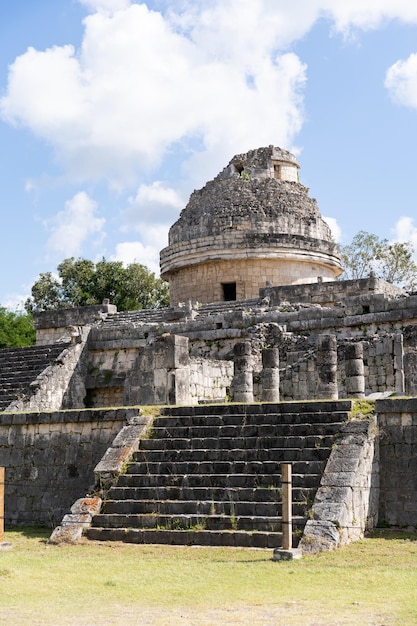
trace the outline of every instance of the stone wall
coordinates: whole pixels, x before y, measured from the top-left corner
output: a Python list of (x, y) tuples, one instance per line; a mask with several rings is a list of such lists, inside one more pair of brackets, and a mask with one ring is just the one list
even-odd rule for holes
[(94, 469), (122, 427), (126, 425), (128, 419), (138, 415), (138, 409), (123, 409), (113, 410), (81, 410), (35, 413), (2, 413), (0, 427), (0, 466), (5, 466), (5, 523), (9, 525), (19, 524), (55, 526), (77, 498), (83, 497), (94, 485)]
[(191, 399), (190, 394), (190, 372), (188, 342), (188, 338), (169, 334), (165, 334), (159, 337), (138, 352), (138, 356), (133, 369), (125, 383), (124, 392), (125, 405), (174, 404), (189, 404)]
[(300, 544), (304, 553), (314, 553), (324, 550), (332, 550), (362, 538), (366, 530), (371, 530), (376, 526), (378, 519), (379, 485), (379, 470), (378, 445), (376, 424), (374, 420), (368, 422), (364, 421), (350, 421), (343, 428), (340, 439), (331, 453), (312, 507), (311, 519), (307, 521)]
[[(338, 303), (348, 297), (356, 297), (360, 294), (368, 296), (374, 293), (382, 296), (382, 300), (388, 297), (405, 296), (404, 291), (398, 287), (374, 276), (361, 279), (325, 282), (313, 282), (306, 284), (274, 286), (261, 288), (259, 294), (261, 298), (269, 297), (271, 306), (280, 306), (283, 302), (300, 303), (333, 307)], [(360, 304), (365, 307), (368, 305), (368, 314), (370, 311), (370, 305), (366, 301)], [(357, 312), (364, 313), (363, 309)]]
[(404, 328), (402, 333), (404, 348), (404, 354), (403, 358), (404, 362), (405, 380), (405, 395), (412, 396), (417, 396), (417, 326), (408, 325)]
[(417, 527), (417, 397), (408, 399), (393, 399), (377, 400), (376, 405), (380, 435), (380, 499), (379, 520), (382, 525), (393, 525), (403, 527)]
[[(349, 383), (350, 372), (346, 356), (346, 349), (352, 345), (361, 345), (363, 370), (363, 395), (386, 392), (399, 393), (404, 393), (404, 356), (402, 336), (399, 332), (376, 336), (371, 339), (355, 340), (351, 338), (343, 338), (338, 342), (337, 357), (338, 398), (357, 397)], [(319, 373), (317, 366), (317, 348), (313, 341), (300, 338), (298, 349), (289, 350), (284, 346), (280, 352), (281, 400), (302, 400), (306, 398), (316, 398), (318, 391), (317, 384)]]
[[(160, 252), (161, 277), (170, 283), (170, 299), (173, 304), (191, 299), (207, 302), (255, 297), (268, 280), (273, 284), (286, 284), (314, 282), (319, 278), (332, 280), (341, 273), (339, 250), (333, 240), (329, 226), (322, 218), (315, 199), (309, 197), (307, 188), (298, 183), (298, 166), (293, 155), (279, 156), (275, 147), (271, 146), (236, 156), (216, 178), (192, 193), (188, 203), (169, 232), (169, 245)], [(235, 294), (221, 293), (221, 285), (228, 282), (237, 283)], [(215, 289), (210, 289), (213, 281)]]
[(124, 402), (124, 389), (125, 381), (134, 370), (138, 354), (138, 348), (134, 345), (131, 347), (122, 347), (120, 344), (111, 346), (111, 342), (107, 342), (107, 347), (99, 346), (94, 342), (89, 342), (89, 346), (85, 364), (86, 376), (86, 403), (89, 407), (112, 406), (123, 406)]
[(108, 315), (117, 312), (117, 306), (106, 303), (101, 304), (103, 305), (98, 305), (47, 311), (34, 312), (34, 327), (36, 331), (36, 345), (48, 345), (64, 339), (69, 340), (73, 337), (80, 334), (81, 328), (95, 324), (105, 319)]
[(86, 394), (83, 371), (83, 354), (87, 348), (85, 342), (73, 344), (63, 350), (56, 362), (45, 369), (31, 384), (32, 394), (26, 400), (17, 400), (11, 404), (8, 410), (19, 411), (53, 411), (68, 407), (75, 408), (83, 408)]
[(320, 264), (319, 259), (304, 254), (304, 259), (294, 259), (292, 253), (287, 256), (284, 251), (279, 259), (267, 258), (262, 258), (262, 251), (259, 252), (259, 258), (239, 258), (239, 251), (230, 251), (230, 255), (233, 260), (209, 261), (185, 267), (178, 273), (173, 272), (170, 277), (170, 297), (172, 302), (195, 300), (202, 302), (220, 302), (226, 300), (222, 285), (236, 283), (236, 289), (235, 300), (241, 300), (257, 297), (260, 289), (265, 287), (268, 283), (277, 284), (316, 282), (319, 276), (324, 280), (334, 280), (334, 274), (324, 263)]
[[(362, 344), (364, 388), (364, 394), (387, 392), (417, 394), (417, 295), (408, 296), (385, 281), (371, 277), (367, 279), (285, 287), (270, 288), (263, 291), (264, 298), (201, 305), (191, 302), (186, 306), (157, 311), (143, 311), (110, 315), (81, 330), (77, 340), (88, 335), (87, 346), (62, 399), (62, 407), (72, 407), (159, 403), (168, 399), (175, 386), (170, 365), (149, 366), (151, 354), (163, 337), (176, 336), (188, 341), (189, 357), (201, 359), (233, 361), (234, 344), (247, 341), (251, 342), (254, 380), (253, 391), (255, 401), (263, 397), (259, 382), (261, 375), (260, 349), (267, 345), (279, 348), (281, 398), (287, 400), (316, 399), (318, 374), (316, 349), (319, 335), (334, 335), (338, 345), (338, 397), (352, 396), (352, 386), (348, 387), (347, 379), (353, 375), (346, 371), (345, 350), (350, 343)], [(183, 401), (187, 403), (207, 399), (207, 388), (199, 398), (195, 385), (188, 397), (183, 395), (187, 374), (183, 365), (175, 380), (181, 384)], [(66, 322), (84, 319), (91, 323), (91, 312), (85, 316), (74, 309), (64, 315)], [(45, 393), (46, 402), (50, 394), (56, 402), (60, 396), (49, 389)], [(157, 396), (139, 391), (141, 387), (158, 391)], [(41, 317), (45, 326), (52, 322), (49, 314)], [(43, 400), (30, 406), (36, 409), (43, 407)], [(217, 398), (217, 389), (213, 389), (212, 399)], [(206, 285), (212, 284), (210, 280), (200, 280)], [(323, 306), (316, 301), (327, 302), (330, 306)], [(169, 386), (164, 392), (162, 387), (165, 383)], [(46, 404), (52, 409), (60, 406)], [(158, 370), (158, 381), (153, 370)]]
[(226, 401), (230, 399), (230, 390), (233, 378), (234, 368), (232, 361), (211, 360), (200, 358), (192, 358), (190, 361), (190, 391), (192, 404), (207, 401)]

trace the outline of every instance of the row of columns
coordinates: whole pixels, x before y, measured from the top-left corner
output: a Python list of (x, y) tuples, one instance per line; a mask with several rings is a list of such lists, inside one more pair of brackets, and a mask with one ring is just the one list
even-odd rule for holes
[[(338, 399), (337, 364), (337, 338), (333, 335), (319, 335), (317, 347), (317, 386), (316, 399)], [(242, 342), (235, 345), (234, 350), (234, 362), (235, 370), (233, 382), (233, 399), (237, 402), (253, 403), (253, 370), (251, 346), (250, 342)], [(365, 381), (362, 342), (346, 344), (345, 352), (346, 389), (348, 397), (355, 398), (363, 398), (365, 393)], [(262, 370), (261, 375), (262, 395), (261, 400), (265, 402), (276, 402), (280, 401), (279, 388), (280, 383), (279, 364), (279, 351), (277, 347), (273, 347), (262, 350)]]

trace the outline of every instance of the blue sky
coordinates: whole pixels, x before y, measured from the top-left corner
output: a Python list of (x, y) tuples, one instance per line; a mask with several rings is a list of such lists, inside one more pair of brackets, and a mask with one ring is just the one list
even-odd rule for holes
[(417, 3), (413, 0), (293, 0), (159, 0), (144, 2), (121, 0), (23, 0), (0, 4), (0, 199), (2, 211), (0, 306), (16, 307), (27, 295), (40, 272), (54, 271), (61, 260), (70, 256), (138, 261), (157, 271), (159, 250), (167, 244), (167, 231), (185, 205), (190, 192), (215, 176), (238, 153), (270, 143), (297, 153), (301, 182), (308, 187), (341, 244), (347, 244), (360, 229), (394, 240), (412, 240), (417, 250)]

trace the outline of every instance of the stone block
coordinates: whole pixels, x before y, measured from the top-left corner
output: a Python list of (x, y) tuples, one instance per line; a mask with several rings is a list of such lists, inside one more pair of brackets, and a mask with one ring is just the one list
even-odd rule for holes
[(91, 498), (81, 498), (77, 500), (71, 507), (71, 514), (88, 514), (92, 516), (99, 512), (102, 504), (101, 498), (97, 497)]
[(304, 532), (299, 544), (299, 548), (302, 550), (302, 554), (316, 554), (323, 551), (330, 551), (339, 547), (340, 541), (340, 533), (333, 523), (325, 521), (308, 520), (304, 530)]

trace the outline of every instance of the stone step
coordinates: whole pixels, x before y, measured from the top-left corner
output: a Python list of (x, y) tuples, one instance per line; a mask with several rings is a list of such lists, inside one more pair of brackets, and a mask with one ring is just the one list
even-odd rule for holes
[[(113, 499), (123, 499), (114, 494), (114, 489), (132, 489), (126, 497), (132, 499), (140, 496), (140, 489), (146, 487), (160, 487), (199, 488), (203, 487), (232, 489), (237, 488), (281, 488), (281, 482), (280, 471), (272, 474), (264, 473), (240, 473), (232, 474), (228, 473), (218, 474), (211, 473), (207, 474), (190, 473), (185, 476), (179, 473), (175, 474), (171, 472), (166, 474), (159, 473), (125, 474), (119, 477), (117, 487), (113, 487), (111, 493)], [(292, 478), (293, 486), (299, 488), (317, 488), (321, 480), (322, 472), (313, 472), (312, 468), (310, 473), (293, 473)]]
[[(259, 448), (250, 446), (246, 449), (232, 447), (241, 442), (227, 439), (225, 440), (208, 440), (209, 445), (196, 445), (196, 449), (178, 448), (170, 449), (142, 450), (134, 453), (132, 470), (127, 465), (127, 472), (138, 473), (137, 464), (164, 463), (168, 462), (173, 463), (183, 462), (212, 464), (223, 462), (234, 464), (238, 463), (256, 467), (253, 471), (259, 471), (260, 464), (273, 461), (281, 463), (286, 462), (294, 463), (300, 461), (325, 461), (329, 456), (331, 447), (322, 447), (274, 448), (267, 449), (265, 442)], [(190, 445), (196, 444), (196, 440), (191, 440)], [(220, 446), (225, 442), (231, 447)], [(209, 447), (218, 444), (218, 448)], [(270, 444), (275, 446), (275, 440)]]
[[(280, 474), (281, 470), (281, 465), (279, 461), (205, 461), (173, 461), (147, 462), (133, 462), (128, 465), (127, 473), (136, 474), (163, 474), (185, 476), (191, 474), (213, 475), (220, 474)], [(296, 461), (292, 463), (293, 472), (297, 474), (302, 474), (311, 473), (316, 474), (321, 473), (324, 468), (324, 462), (316, 460)]]
[(16, 373), (25, 374), (31, 373), (39, 369), (39, 364), (45, 362), (38, 360), (35, 362), (28, 363), (16, 362), (16, 365), (10, 365), (8, 361), (7, 364), (0, 363), (0, 374), (2, 378), (13, 375)]
[(182, 438), (178, 437), (166, 438), (153, 438), (142, 440), (140, 446), (140, 451), (168, 451), (172, 450), (183, 451), (190, 449), (213, 450), (221, 449), (230, 450), (239, 448), (243, 451), (248, 449), (258, 450), (263, 448), (267, 449), (306, 448), (331, 448), (335, 442), (335, 437), (331, 435), (282, 436), (278, 433), (268, 436), (266, 435), (234, 436), (227, 435), (223, 432), (217, 435), (189, 438)]
[(5, 390), (10, 389), (14, 389), (18, 386), (25, 388), (29, 386), (31, 382), (33, 382), (38, 375), (33, 374), (21, 376), (17, 373), (15, 378), (10, 377), (6, 377), (6, 379), (0, 378), (0, 388)]
[(12, 402), (17, 399), (16, 398), (14, 395), (13, 397), (9, 398), (6, 400), (0, 400), (0, 411), (5, 411), (10, 404)]
[(194, 428), (200, 426), (237, 426), (260, 425), (280, 425), (287, 424), (291, 425), (306, 424), (313, 426), (317, 424), (326, 424), (343, 423), (349, 420), (349, 412), (341, 412), (326, 414), (320, 412), (316, 413), (250, 413), (246, 415), (242, 413), (236, 413), (226, 414), (221, 418), (208, 415), (186, 415), (167, 417), (159, 417), (155, 418), (153, 425), (155, 429), (160, 428), (170, 429), (173, 427)]
[[(148, 514), (166, 516), (179, 516), (183, 515), (204, 516), (213, 516), (217, 515), (224, 516), (255, 517), (282, 517), (282, 501), (268, 502), (246, 501), (239, 500), (235, 501), (231, 499), (217, 500), (212, 499), (204, 500), (160, 500), (156, 499), (146, 500), (105, 500), (101, 513), (107, 515), (111, 514), (128, 515), (144, 515)], [(312, 505), (305, 502), (293, 502), (293, 516), (304, 517), (307, 509)]]
[(161, 416), (178, 416), (219, 415), (238, 414), (247, 416), (256, 414), (267, 415), (271, 413), (278, 415), (289, 413), (293, 416), (309, 413), (313, 415), (321, 414), (324, 416), (331, 416), (339, 412), (350, 413), (354, 402), (350, 400), (324, 400), (322, 401), (288, 402), (272, 403), (246, 404), (237, 404), (233, 403), (221, 405), (166, 406), (161, 409)]
[[(234, 531), (186, 530), (142, 529), (134, 528), (123, 528), (119, 529), (91, 527), (86, 532), (87, 537), (92, 540), (103, 541), (117, 541), (140, 544), (191, 545), (266, 548), (275, 548), (282, 546), (282, 534), (278, 532), (256, 532)], [(294, 534), (294, 546), (298, 537)]]
[(11, 362), (26, 363), (36, 362), (40, 360), (49, 359), (54, 359), (66, 348), (71, 344), (68, 343), (62, 343), (49, 346), (34, 346), (18, 348), (8, 348), (0, 350), (0, 363), (10, 364)]
[(242, 300), (233, 300), (208, 303), (201, 304), (198, 311), (207, 312), (211, 311), (228, 310), (236, 310), (245, 309), (256, 306), (259, 306), (259, 297)]
[(70, 344), (65, 343), (48, 346), (36, 346), (21, 348), (4, 349), (0, 351), (0, 410), (5, 410), (11, 402), (23, 396), (30, 396), (33, 391), (30, 385), (45, 369), (55, 362), (58, 357)]
[[(111, 488), (108, 493), (106, 504), (111, 501), (156, 500), (168, 500), (173, 501), (177, 500), (198, 501), (219, 501), (268, 502), (280, 502), (282, 491), (280, 486), (270, 485), (266, 487), (251, 487), (247, 488), (231, 487), (193, 487), (169, 485), (163, 486), (155, 486), (135, 487), (134, 475), (125, 475), (123, 481), (119, 481), (117, 486)], [(292, 487), (293, 502), (311, 502), (316, 492), (316, 487), (306, 487)]]
[(110, 326), (116, 326), (138, 324), (144, 324), (164, 321), (165, 310), (145, 309), (145, 310), (126, 312), (121, 312), (114, 314), (108, 316), (103, 325), (106, 328)]
[[(309, 421), (305, 414), (303, 421), (293, 421), (293, 416), (289, 414), (277, 415), (279, 414), (252, 414), (248, 415), (240, 414), (227, 414), (219, 416), (209, 415), (159, 417), (155, 418), (153, 425), (154, 430), (166, 428), (169, 432), (174, 428), (225, 427), (244, 427), (248, 428), (252, 426), (266, 429), (280, 427), (280, 432), (284, 435), (306, 435), (316, 431), (317, 426), (323, 431), (323, 434), (332, 434), (339, 431), (341, 425), (349, 420), (349, 413), (340, 412), (332, 415), (334, 419), (325, 421), (325, 419), (321, 420)], [(318, 415), (323, 417), (323, 413)]]
[[(185, 530), (189, 529), (216, 530), (235, 530), (281, 532), (281, 520), (275, 516), (211, 515), (195, 515), (189, 514), (172, 515), (150, 514), (101, 514), (94, 515), (93, 522), (94, 527), (113, 528), (161, 528), (169, 530)], [(293, 517), (293, 527), (304, 526), (305, 522), (304, 517)]]

